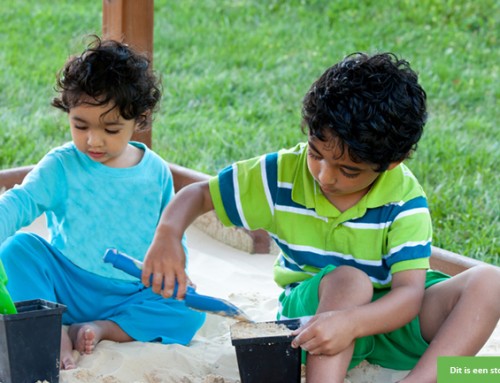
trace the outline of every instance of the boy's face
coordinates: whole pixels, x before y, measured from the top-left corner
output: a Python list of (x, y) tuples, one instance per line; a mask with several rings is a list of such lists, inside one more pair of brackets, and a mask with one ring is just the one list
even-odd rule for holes
[(136, 128), (136, 120), (125, 120), (116, 108), (110, 111), (110, 105), (98, 106), (83, 103), (70, 109), (69, 114), (69, 119), (71, 130), (71, 134), (76, 147), (83, 153), (89, 156), (92, 160), (111, 167), (128, 167), (134, 165), (133, 152), (134, 148), (128, 144)]
[(353, 162), (350, 158), (346, 149), (343, 154), (337, 143), (337, 139), (330, 137), (326, 141), (322, 141), (315, 137), (309, 136), (308, 143), (308, 154), (307, 163), (310, 172), (318, 184), (322, 192), (329, 201), (341, 211), (344, 211), (357, 203), (369, 190), (371, 186), (381, 173), (374, 171), (377, 166), (373, 164)]

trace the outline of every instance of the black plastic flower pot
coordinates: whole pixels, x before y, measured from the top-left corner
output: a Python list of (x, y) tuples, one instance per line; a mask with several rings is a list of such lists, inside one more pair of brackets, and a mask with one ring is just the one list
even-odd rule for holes
[[(300, 320), (283, 320), (285, 321), (266, 322), (256, 323), (255, 330), (251, 330), (248, 337), (242, 336), (237, 329), (242, 326), (241, 322), (235, 324), (231, 326), (231, 335), (232, 345), (235, 347), (241, 383), (291, 383), (300, 382), (301, 376), (301, 349), (296, 349), (291, 347), (292, 335), (288, 334), (281, 335), (267, 334), (260, 336), (259, 331), (259, 325), (284, 325), (290, 330), (297, 329), (300, 325)], [(252, 331), (256, 332), (254, 337)], [(247, 325), (251, 327), (252, 323)]]
[(60, 349), (62, 322), (62, 314), (66, 308), (65, 306), (40, 299), (16, 302), (17, 314), (0, 315), (0, 383), (33, 383), (39, 381), (53, 383), (59, 383)]

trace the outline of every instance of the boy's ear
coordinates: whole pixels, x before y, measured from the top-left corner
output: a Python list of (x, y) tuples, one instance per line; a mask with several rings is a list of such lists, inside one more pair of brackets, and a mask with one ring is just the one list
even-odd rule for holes
[(386, 170), (388, 171), (393, 169), (403, 162), (403, 160), (400, 161), (392, 162), (391, 162)]

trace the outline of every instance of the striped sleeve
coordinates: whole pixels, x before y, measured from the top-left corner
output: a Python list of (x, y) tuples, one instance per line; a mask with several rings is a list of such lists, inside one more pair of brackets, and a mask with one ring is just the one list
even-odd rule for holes
[(275, 198), (277, 187), (277, 152), (235, 163), (225, 168), (215, 177), (209, 181), (210, 191), (216, 212), (222, 223), (228, 226), (234, 225), (251, 230), (260, 229), (269, 229), (274, 214)]
[(389, 230), (387, 240), (387, 252), (384, 258), (392, 273), (410, 269), (424, 269), (429, 268), (429, 258), (431, 253), (432, 227), (430, 215), (425, 196), (421, 196), (410, 200), (400, 206), (400, 208), (395, 210)]

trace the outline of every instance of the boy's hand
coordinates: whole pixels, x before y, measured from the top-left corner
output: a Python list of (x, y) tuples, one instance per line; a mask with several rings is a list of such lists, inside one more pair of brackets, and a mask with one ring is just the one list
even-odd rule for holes
[(390, 292), (370, 303), (339, 310), (329, 311), (315, 315), (309, 322), (292, 333), (297, 336), (292, 342), (293, 347), (301, 347), (314, 355), (335, 355), (349, 347), (355, 339), (375, 334), (386, 333), (402, 327), (416, 317), (421, 308), (424, 291), (426, 272), (425, 268), (394, 273)]
[(301, 347), (306, 351), (313, 355), (326, 355), (331, 356), (343, 351), (351, 345), (355, 339), (350, 316), (347, 311), (328, 311), (330, 312), (321, 313), (314, 316), (303, 326), (293, 332), (292, 335), (297, 335), (292, 342), (292, 347), (296, 348)]
[(185, 271), (185, 255), (181, 240), (166, 233), (162, 234), (158, 232), (154, 240), (147, 252), (144, 261), (142, 275), (142, 282), (145, 286), (149, 286), (150, 276), (153, 275), (152, 290), (166, 298), (172, 297), (177, 283), (177, 290), (176, 297), (183, 300), (189, 280)]
[(145, 256), (142, 275), (142, 282), (145, 286), (149, 286), (149, 280), (152, 273), (153, 277), (152, 289), (155, 293), (159, 293), (167, 299), (173, 295), (176, 282), (178, 286), (176, 295), (177, 299), (183, 299), (185, 295), (188, 279), (185, 271), (186, 257), (182, 243), (183, 234), (192, 222), (200, 215), (214, 209), (209, 189), (208, 181), (200, 181), (189, 185), (181, 189), (179, 193), (172, 199), (163, 212), (152, 243)]

